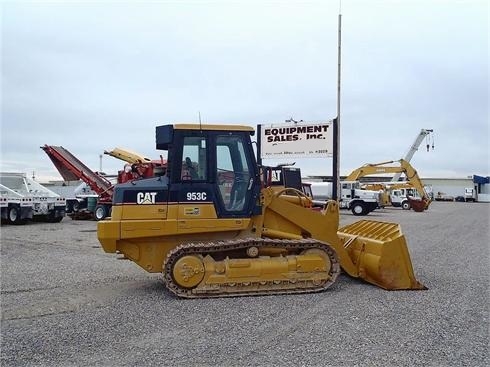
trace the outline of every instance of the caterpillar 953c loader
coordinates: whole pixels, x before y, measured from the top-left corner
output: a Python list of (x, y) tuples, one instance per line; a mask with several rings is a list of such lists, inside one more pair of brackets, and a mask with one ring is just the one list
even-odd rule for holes
[(426, 288), (415, 279), (405, 239), (398, 224), (362, 220), (338, 230), (339, 210), (337, 202), (329, 201), (321, 211), (311, 210), (311, 200), (300, 191), (267, 185), (263, 167), (258, 167), (251, 142), (254, 129), (248, 126), (175, 124), (156, 127), (156, 147), (168, 151), (168, 163), (165, 175), (116, 185), (113, 198), (112, 217), (98, 223), (98, 238), (106, 252), (121, 254), (149, 272), (162, 272), (166, 286), (176, 295), (189, 298), (312, 292), (324, 290), (334, 283), (342, 268), (348, 274), (389, 290)]

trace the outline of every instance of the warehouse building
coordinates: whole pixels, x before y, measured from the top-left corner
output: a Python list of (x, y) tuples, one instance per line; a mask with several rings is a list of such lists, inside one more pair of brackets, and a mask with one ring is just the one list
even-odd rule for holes
[[(433, 199), (438, 200), (452, 201), (459, 197), (465, 197), (465, 189), (472, 188), (475, 193), (475, 201), (482, 202), (490, 202), (490, 176), (485, 176), (474, 175), (464, 178), (420, 178), (426, 188), (427, 192), (431, 195)], [(392, 177), (382, 176), (366, 176), (361, 179), (362, 182), (382, 182), (389, 181)], [(303, 179), (305, 181), (315, 181), (332, 182), (332, 176), (311, 176)], [(340, 176), (341, 180), (345, 179), (345, 176)]]
[(465, 178), (422, 178), (424, 185), (432, 191), (435, 199), (443, 199), (451, 200), (449, 199), (465, 195), (465, 189), (469, 188), (473, 188), (476, 194), (476, 201), (483, 202), (490, 202), (490, 177), (487, 177), (476, 175)]

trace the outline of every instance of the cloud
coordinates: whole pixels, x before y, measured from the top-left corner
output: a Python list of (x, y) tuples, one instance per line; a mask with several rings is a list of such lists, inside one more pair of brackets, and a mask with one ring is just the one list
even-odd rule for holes
[[(200, 111), (204, 122), (251, 124), (280, 122), (290, 117), (314, 121), (332, 119), (336, 113), (337, 41), (337, 4), (322, 1), (290, 2), (217, 1), (203, 2), (174, 2), (2, 3), (2, 106), (1, 169), (56, 174), (52, 164), (39, 147), (44, 144), (63, 145), (94, 170), (99, 168), (99, 155), (106, 149), (120, 146), (157, 158), (160, 153), (155, 150), (154, 129), (159, 124), (179, 122), (196, 122)], [(488, 41), (487, 6), (486, 2), (418, 1), (407, 3), (384, 1), (343, 1), (341, 172), (345, 174), (365, 163), (397, 159), (404, 154), (421, 128), (434, 128), (437, 148), (430, 155), (416, 154), (413, 163), (422, 175), (435, 175), (437, 171), (455, 175), (488, 174)], [(301, 162), (303, 171), (331, 173), (331, 161)], [(103, 157), (104, 170), (115, 172), (122, 163), (110, 157)]]

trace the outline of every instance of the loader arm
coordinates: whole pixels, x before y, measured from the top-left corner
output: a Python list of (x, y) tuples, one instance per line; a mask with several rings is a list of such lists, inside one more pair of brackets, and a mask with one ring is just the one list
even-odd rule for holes
[[(425, 204), (426, 209), (429, 205), (431, 200), (425, 190), (422, 182), (415, 168), (407, 161), (403, 159), (396, 161), (389, 161), (372, 164), (366, 164), (363, 166), (356, 169), (349, 174), (346, 179), (348, 181), (356, 181), (363, 177), (371, 175), (393, 173), (401, 173), (405, 174), (408, 181), (412, 187), (416, 189)], [(397, 163), (398, 162), (400, 166), (390, 166), (389, 164)]]
[(350, 276), (359, 278), (388, 290), (405, 289), (426, 289), (415, 278), (406, 242), (398, 224), (364, 220), (338, 230), (339, 220), (339, 208), (337, 202), (329, 200), (322, 211), (311, 210), (311, 200), (299, 191), (294, 189), (285, 189), (281, 191), (275, 191), (270, 188), (262, 189), (263, 201), (263, 215), (254, 218), (254, 225), (259, 228), (262, 237), (278, 238), (296, 240), (304, 238), (312, 238), (326, 243), (334, 249), (339, 259), (342, 269)]

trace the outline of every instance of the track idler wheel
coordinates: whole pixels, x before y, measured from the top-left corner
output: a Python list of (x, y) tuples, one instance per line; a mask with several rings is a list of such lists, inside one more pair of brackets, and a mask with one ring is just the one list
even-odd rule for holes
[(195, 287), (203, 280), (205, 271), (203, 262), (201, 257), (194, 255), (186, 255), (177, 260), (173, 268), (172, 273), (175, 283), (184, 288), (191, 288)]

